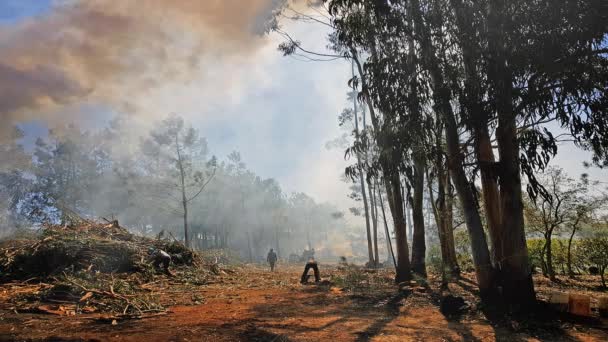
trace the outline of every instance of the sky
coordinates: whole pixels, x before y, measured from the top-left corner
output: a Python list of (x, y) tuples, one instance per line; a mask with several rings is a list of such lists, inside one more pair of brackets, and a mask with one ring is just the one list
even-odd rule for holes
[(53, 0), (2, 0), (0, 3), (0, 23), (7, 24), (13, 23), (21, 19), (42, 14), (50, 9)]
[[(245, 52), (231, 53), (218, 53), (219, 58), (203, 57), (198, 66), (188, 68), (186, 76), (165, 76), (143, 91), (128, 94), (128, 101), (137, 103), (137, 112), (147, 112), (140, 117), (143, 126), (170, 113), (182, 115), (207, 138), (211, 152), (221, 158), (235, 150), (239, 151), (248, 167), (262, 177), (276, 178), (287, 192), (299, 191), (307, 193), (320, 202), (332, 202), (345, 211), (352, 205), (347, 197), (348, 186), (339, 180), (347, 163), (341, 150), (326, 150), (325, 143), (342, 134), (336, 118), (346, 104), (347, 83), (351, 66), (344, 60), (329, 62), (305, 62), (283, 56), (276, 48), (283, 39), (277, 35), (271, 34)], [(47, 126), (72, 122), (89, 129), (102, 124), (122, 109), (116, 102), (116, 98), (104, 95), (87, 97), (51, 108), (30, 108), (17, 122), (26, 132), (25, 143), (31, 146), (37, 135), (44, 135)], [(48, 17), (56, 11), (52, 0), (2, 0), (0, 4), (0, 24), (8, 28)], [(324, 50), (326, 32), (320, 27), (286, 22), (282, 26), (312, 49)], [(147, 50), (137, 58), (155, 59)], [(32, 112), (37, 110), (48, 112), (40, 116)]]
[[(142, 9), (140, 15), (132, 15), (137, 1), (124, 0), (124, 6), (104, 12), (109, 4), (118, 4), (109, 0), (94, 0), (75, 10), (61, 7), (80, 0), (1, 0), (0, 5), (0, 51), (7, 46), (0, 54), (0, 77), (6, 82), (18, 71), (28, 83), (3, 86), (33, 89), (32, 84), (48, 85), (49, 97), (36, 93), (21, 95), (22, 91), (0, 101), (5, 102), (18, 98), (13, 106), (0, 113), (4, 122), (18, 124), (27, 132), (26, 142), (30, 143), (48, 127), (74, 122), (86, 127), (99, 126), (118, 113), (133, 115), (142, 128), (170, 113), (182, 115), (206, 136), (212, 153), (222, 158), (234, 150), (239, 151), (250, 169), (263, 177), (276, 178), (287, 192), (297, 191), (306, 192), (318, 201), (332, 202), (345, 211), (354, 204), (347, 198), (348, 186), (340, 180), (346, 164), (343, 151), (326, 149), (324, 144), (342, 134), (336, 117), (347, 105), (346, 96), (350, 67), (344, 59), (331, 62), (306, 62), (281, 55), (276, 46), (283, 40), (275, 34), (262, 36), (252, 31), (258, 31), (260, 20), (276, 0), (250, 0), (242, 10), (240, 0), (209, 1), (209, 5), (194, 5), (195, 0), (178, 0), (171, 2), (148, 0), (149, 8)], [(570, 145), (564, 145), (553, 164), (562, 166), (573, 178), (586, 171), (594, 179), (608, 181), (606, 170), (584, 169), (581, 164), (590, 156)], [(281, 22), (282, 27), (312, 50), (322, 51), (326, 45), (326, 32), (319, 26)], [(199, 24), (196, 9), (208, 14)], [(167, 2), (175, 5), (175, 12), (165, 12)], [(234, 9), (244, 13), (233, 18)]]

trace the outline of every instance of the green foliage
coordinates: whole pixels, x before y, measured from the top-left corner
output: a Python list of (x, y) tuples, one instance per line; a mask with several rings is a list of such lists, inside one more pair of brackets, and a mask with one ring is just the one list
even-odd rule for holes
[(434, 244), (429, 246), (427, 250), (426, 261), (426, 265), (432, 269), (436, 273), (440, 274), (442, 270), (443, 265), (441, 253), (441, 248), (439, 244)]
[(599, 270), (603, 287), (606, 287), (606, 282), (604, 276), (605, 271), (608, 266), (608, 236), (597, 235), (595, 236), (581, 240), (578, 255), (582, 257), (590, 265), (596, 266)]
[(363, 291), (370, 286), (370, 276), (367, 272), (362, 272), (358, 267), (352, 266), (348, 266), (345, 270), (344, 274), (333, 276), (332, 280), (337, 286), (342, 288), (350, 292), (359, 292)]
[(457, 257), (458, 264), (462, 270), (469, 272), (474, 269), (472, 257), (471, 245), (469, 236), (467, 230), (456, 230), (454, 233), (455, 244), (455, 248)]
[(546, 268), (544, 260), (544, 246), (545, 242), (544, 239), (527, 239), (528, 256), (531, 268), (535, 269), (536, 267), (540, 267), (544, 275), (546, 272)]

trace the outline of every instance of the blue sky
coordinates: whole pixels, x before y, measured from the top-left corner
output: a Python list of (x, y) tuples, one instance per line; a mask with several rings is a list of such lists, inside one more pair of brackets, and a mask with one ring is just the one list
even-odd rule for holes
[(10, 24), (21, 19), (42, 14), (48, 11), (52, 7), (53, 0), (0, 0), (0, 23)]

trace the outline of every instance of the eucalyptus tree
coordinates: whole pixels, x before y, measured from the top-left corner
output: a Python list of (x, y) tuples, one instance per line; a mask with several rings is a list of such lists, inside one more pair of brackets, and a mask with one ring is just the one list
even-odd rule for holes
[[(606, 49), (601, 45), (606, 35), (606, 6), (597, 1), (536, 2), (492, 0), (472, 3), (455, 0), (446, 1), (432, 0), (392, 1), (335, 0), (329, 2), (339, 39), (345, 44), (365, 48), (371, 55), (364, 68), (372, 77), (366, 96), (379, 98), (376, 105), (387, 118), (395, 111), (384, 106), (391, 103), (389, 87), (373, 88), (373, 70), (380, 69), (381, 80), (397, 85), (402, 91), (392, 103), (398, 103), (417, 94), (410, 75), (416, 75), (423, 86), (417, 96), (422, 104), (429, 99), (437, 120), (442, 120), (446, 131), (446, 144), (450, 173), (460, 199), (473, 247), (473, 255), (482, 296), (493, 296), (499, 278), (507, 301), (516, 305), (528, 305), (534, 302), (534, 292), (527, 259), (523, 221), (521, 171), (530, 179), (528, 190), (534, 196), (543, 190), (535, 184), (534, 171), (543, 167), (557, 150), (557, 138), (543, 126), (550, 121), (556, 121), (566, 128), (578, 144), (593, 151), (598, 164), (606, 157)], [(492, 258), (486, 241), (472, 181), (466, 172), (467, 163), (480, 169), (492, 248)], [(493, 128), (500, 158), (496, 161), (491, 141)], [(463, 155), (470, 143), (473, 148), (473, 157)], [(466, 139), (463, 152), (460, 134), (464, 129)], [(496, 278), (494, 269), (504, 275)], [(390, 57), (383, 61), (383, 53)]]

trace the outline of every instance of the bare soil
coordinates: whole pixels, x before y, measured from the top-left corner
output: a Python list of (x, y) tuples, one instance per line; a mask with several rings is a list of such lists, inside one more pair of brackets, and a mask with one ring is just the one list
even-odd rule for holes
[[(226, 274), (211, 283), (188, 288), (172, 285), (170, 278), (156, 283), (151, 291), (161, 296), (164, 305), (170, 308), (166, 314), (150, 316), (144, 319), (114, 320), (98, 313), (90, 314), (66, 315), (59, 310), (57, 314), (27, 313), (16, 310), (10, 299), (20, 292), (28, 292), (33, 285), (4, 285), (0, 290), (0, 341), (449, 341), (608, 341), (608, 321), (595, 317), (584, 319), (551, 313), (544, 316), (540, 314), (516, 318), (488, 319), (479, 305), (472, 276), (467, 274), (460, 281), (449, 285), (450, 292), (465, 298), (470, 307), (462, 316), (447, 318), (439, 310), (440, 291), (438, 278), (430, 276), (427, 283), (421, 280), (404, 291), (392, 284), (390, 270), (372, 271), (352, 271), (355, 277), (348, 278), (349, 273), (334, 266), (321, 265), (322, 284), (299, 285), (300, 266), (280, 265), (275, 273), (258, 266), (241, 267), (235, 274)], [(559, 284), (553, 284), (538, 276), (536, 280), (540, 299), (546, 298), (548, 291), (555, 288), (568, 291), (581, 291), (589, 294), (595, 299), (607, 293), (596, 290), (597, 279), (584, 277), (575, 282), (565, 279)]]

